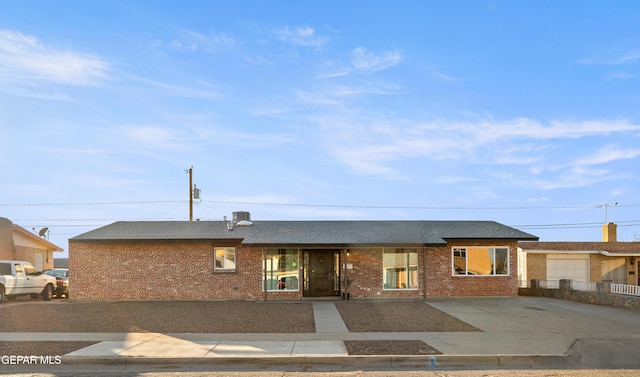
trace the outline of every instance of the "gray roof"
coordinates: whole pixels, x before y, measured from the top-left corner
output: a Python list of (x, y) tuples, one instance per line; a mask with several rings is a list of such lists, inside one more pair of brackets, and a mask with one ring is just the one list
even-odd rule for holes
[(130, 222), (120, 221), (85, 233), (70, 239), (70, 243), (85, 242), (107, 242), (157, 240), (210, 240), (236, 242), (246, 245), (351, 246), (395, 245), (445, 245), (447, 239), (478, 239), (527, 240), (536, 241), (538, 237), (493, 221), (255, 221), (249, 226), (237, 226), (231, 231), (227, 229), (227, 223), (223, 221), (136, 221)]

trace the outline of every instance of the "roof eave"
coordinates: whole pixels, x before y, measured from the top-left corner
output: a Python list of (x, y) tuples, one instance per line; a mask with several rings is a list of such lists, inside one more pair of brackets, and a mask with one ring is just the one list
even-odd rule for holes
[(280, 247), (285, 247), (305, 249), (336, 249), (359, 248), (373, 248), (396, 247), (418, 247), (441, 246), (447, 245), (444, 243), (436, 243), (438, 244), (430, 243), (243, 243), (242, 246), (251, 247), (263, 247), (267, 248)]
[(518, 249), (523, 252), (527, 253), (538, 254), (555, 254), (559, 253), (568, 254), (601, 254), (604, 252), (601, 250), (573, 250), (551, 249), (524, 249), (520, 247)]
[(82, 239), (74, 238), (69, 240), (69, 244), (92, 243), (90, 244), (101, 243), (108, 243), (112, 244), (117, 243), (137, 243), (141, 242), (156, 243), (179, 243), (190, 242), (188, 243), (205, 242), (212, 243), (216, 245), (234, 245), (241, 244), (243, 239), (241, 238), (236, 239), (226, 238), (222, 239), (200, 238), (143, 238), (121, 239)]

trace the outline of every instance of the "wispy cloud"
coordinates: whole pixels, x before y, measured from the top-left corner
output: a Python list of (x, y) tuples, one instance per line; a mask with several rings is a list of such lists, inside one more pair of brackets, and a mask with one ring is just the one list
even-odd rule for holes
[(568, 164), (571, 166), (582, 166), (606, 164), (607, 163), (619, 160), (633, 159), (640, 156), (640, 149), (636, 148), (625, 148), (618, 145), (607, 145), (594, 152), (594, 154), (587, 157), (577, 159)]
[(296, 99), (298, 102), (320, 106), (344, 106), (350, 100), (360, 98), (365, 96), (382, 95), (392, 94), (397, 91), (397, 88), (385, 87), (371, 83), (368, 84), (354, 85), (341, 84), (335, 85), (330, 85), (314, 91), (308, 90), (298, 90), (296, 93)]
[(372, 174), (394, 179), (411, 173), (403, 173), (400, 163), (414, 160), (431, 161), (461, 161), (488, 166), (521, 165), (539, 173), (555, 170), (555, 174), (568, 170), (580, 182), (600, 180), (607, 176), (605, 169), (589, 169), (590, 165), (602, 164), (622, 159), (632, 159), (640, 156), (640, 149), (606, 146), (588, 157), (583, 157), (584, 151), (579, 148), (563, 150), (563, 145), (571, 145), (573, 139), (604, 136), (616, 133), (635, 133), (640, 131), (640, 125), (625, 121), (552, 121), (544, 124), (530, 119), (522, 118), (510, 121), (497, 121), (490, 119), (481, 119), (474, 121), (440, 121), (424, 123), (407, 120), (395, 120), (350, 114), (342, 118), (330, 117), (317, 120), (331, 142), (327, 143), (329, 151), (333, 156), (354, 171), (363, 174)]
[(213, 90), (206, 88), (194, 88), (192, 87), (175, 85), (159, 81), (152, 80), (139, 77), (133, 77), (138, 81), (151, 87), (163, 94), (178, 97), (212, 99), (217, 99), (221, 97), (221, 94)]
[(205, 34), (196, 31), (188, 30), (181, 30), (179, 35), (174, 39), (168, 41), (156, 40), (153, 45), (156, 48), (164, 48), (171, 51), (188, 52), (201, 52), (214, 53), (220, 50), (232, 47), (236, 44), (236, 40), (231, 36), (224, 33), (212, 32)]
[(621, 71), (616, 71), (618, 72), (613, 72), (609, 73), (606, 75), (606, 79), (611, 80), (621, 80), (634, 79), (635, 77), (634, 75), (627, 72)]
[(390, 51), (384, 51), (377, 53), (370, 51), (363, 47), (358, 47), (351, 52), (351, 62), (354, 69), (363, 72), (374, 72), (386, 69), (397, 65), (401, 60), (401, 56), (400, 52), (396, 50)]
[(632, 50), (612, 58), (592, 58), (594, 57), (580, 59), (579, 62), (583, 64), (590, 65), (619, 65), (632, 64), (640, 62), (640, 50)]
[(261, 134), (232, 131), (204, 125), (199, 125), (188, 127), (133, 124), (119, 127), (116, 137), (120, 140), (120, 145), (127, 145), (137, 153), (156, 152), (187, 151), (210, 147), (214, 145), (218, 146), (222, 145), (248, 149), (263, 148), (274, 148), (297, 140), (292, 136), (287, 134)]
[(59, 49), (42, 44), (37, 38), (16, 31), (6, 30), (0, 30), (0, 79), (14, 81), (18, 79), (33, 81), (38, 80), (80, 86), (95, 84), (106, 78), (110, 68), (108, 64), (98, 56)]
[(529, 177), (518, 177), (518, 179), (514, 179), (514, 183), (523, 187), (535, 187), (544, 190), (585, 187), (601, 182), (613, 179), (618, 177), (618, 175), (614, 175), (605, 169), (590, 169), (579, 167), (574, 167), (569, 169), (563, 169), (559, 174), (555, 174), (547, 178), (542, 178), (532, 179)]
[(275, 31), (275, 34), (279, 40), (288, 43), (298, 46), (305, 46), (319, 48), (330, 42), (328, 37), (316, 34), (315, 29), (308, 27), (301, 27), (295, 28), (283, 27)]
[(173, 151), (189, 149), (188, 140), (190, 139), (185, 133), (180, 130), (173, 128), (159, 126), (141, 125), (130, 125), (121, 127), (121, 133), (125, 139), (131, 141), (134, 145), (138, 145), (140, 149), (151, 149), (158, 150)]

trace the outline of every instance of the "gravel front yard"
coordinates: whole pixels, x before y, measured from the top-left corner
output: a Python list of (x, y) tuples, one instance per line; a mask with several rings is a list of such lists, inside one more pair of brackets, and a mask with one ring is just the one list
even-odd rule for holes
[(136, 301), (132, 302), (71, 302), (29, 303), (4, 307), (0, 304), (0, 332), (109, 332), (208, 333), (314, 333), (315, 329), (312, 305), (310, 302), (280, 303), (233, 301)]
[[(184, 301), (118, 302), (52, 302), (46, 303), (33, 301), (17, 305), (0, 305), (0, 332), (147, 332), (170, 333), (311, 333), (315, 332), (312, 302)], [(467, 332), (480, 330), (460, 320), (419, 301), (342, 301), (334, 303), (350, 332)], [(438, 350), (421, 341), (411, 340), (399, 340), (373, 341), (344, 341), (349, 355), (420, 355), (439, 354)], [(0, 342), (0, 355), (62, 355), (95, 343), (91, 342)]]
[(447, 314), (420, 301), (396, 301), (392, 302), (376, 301), (352, 301), (348, 302), (337, 302), (336, 306), (350, 332), (467, 332), (482, 331), (457, 318)]
[(344, 343), (349, 355), (434, 355), (441, 354), (441, 352), (435, 349), (423, 341), (417, 340), (371, 340), (353, 341), (345, 340)]
[[(202, 301), (60, 302), (42, 303), (33, 301), (18, 305), (6, 306), (0, 305), (0, 332), (149, 332), (172, 333), (315, 333), (313, 310), (311, 301), (293, 302)], [(475, 327), (419, 301), (340, 301), (335, 304), (350, 332), (437, 332), (480, 331)]]
[(10, 342), (0, 342), (0, 355), (31, 356), (60, 356), (97, 343), (99, 342), (73, 341), (43, 341), (39, 342), (31, 341), (14, 341)]

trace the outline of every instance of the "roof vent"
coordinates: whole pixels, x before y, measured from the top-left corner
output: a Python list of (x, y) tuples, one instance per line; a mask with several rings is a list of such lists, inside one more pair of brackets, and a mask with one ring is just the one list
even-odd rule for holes
[(251, 226), (252, 224), (252, 222), (247, 220), (242, 220), (238, 222), (237, 221), (237, 226)]

